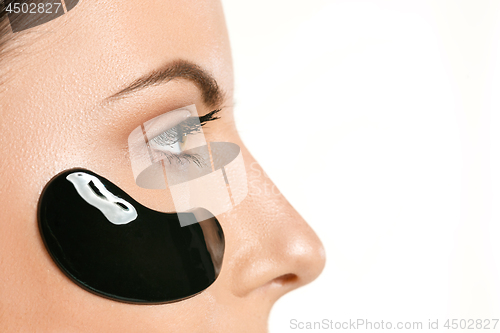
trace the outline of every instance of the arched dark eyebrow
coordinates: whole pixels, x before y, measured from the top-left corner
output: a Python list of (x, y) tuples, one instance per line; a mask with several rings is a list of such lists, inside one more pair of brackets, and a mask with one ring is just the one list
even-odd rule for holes
[(153, 71), (137, 79), (125, 88), (114, 94), (104, 100), (112, 100), (120, 98), (137, 91), (148, 87), (167, 83), (174, 79), (186, 79), (193, 82), (201, 91), (204, 103), (211, 108), (216, 108), (221, 106), (225, 99), (225, 94), (218, 85), (216, 80), (205, 70), (193, 63), (183, 60), (176, 60), (166, 64), (159, 69)]

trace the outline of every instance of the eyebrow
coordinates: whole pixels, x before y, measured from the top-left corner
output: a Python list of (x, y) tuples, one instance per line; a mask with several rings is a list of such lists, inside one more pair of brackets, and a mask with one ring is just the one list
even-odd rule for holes
[(225, 101), (225, 94), (219, 86), (213, 76), (199, 66), (186, 60), (175, 60), (164, 65), (160, 68), (153, 71), (137, 79), (120, 91), (106, 98), (104, 101), (118, 99), (147, 88), (151, 86), (155, 86), (167, 83), (175, 79), (186, 79), (194, 83), (200, 89), (204, 103), (209, 107), (219, 107)]

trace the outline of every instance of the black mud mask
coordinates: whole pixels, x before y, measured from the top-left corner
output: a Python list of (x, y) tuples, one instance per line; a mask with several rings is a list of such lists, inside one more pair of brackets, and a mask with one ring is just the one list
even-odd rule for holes
[[(148, 304), (174, 302), (194, 296), (207, 288), (216, 280), (221, 267), (225, 244), (222, 228), (215, 217), (198, 222), (194, 213), (164, 213), (152, 210), (138, 203), (122, 190), (106, 179), (90, 171), (83, 169), (71, 169), (58, 174), (48, 183), (42, 193), (38, 208), (38, 219), (40, 232), (46, 247), (54, 261), (69, 278), (82, 287), (98, 295), (119, 301)], [(182, 218), (193, 219), (193, 224), (181, 227), (178, 214), (182, 214)]]

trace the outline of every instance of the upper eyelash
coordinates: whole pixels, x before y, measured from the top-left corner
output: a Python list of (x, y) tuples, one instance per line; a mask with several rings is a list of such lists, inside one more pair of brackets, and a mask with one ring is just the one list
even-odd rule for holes
[(200, 133), (201, 127), (205, 125), (210, 121), (216, 120), (221, 118), (216, 114), (222, 110), (220, 109), (211, 111), (203, 116), (196, 118), (195, 117), (189, 118), (177, 125), (163, 132), (152, 139), (155, 143), (161, 146), (172, 145), (176, 143), (180, 140), (180, 136), (186, 136), (195, 133)]

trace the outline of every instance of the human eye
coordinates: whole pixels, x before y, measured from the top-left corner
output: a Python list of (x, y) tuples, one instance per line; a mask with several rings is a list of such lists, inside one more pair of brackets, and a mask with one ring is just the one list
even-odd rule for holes
[(184, 124), (186, 121), (178, 125), (169, 129), (154, 137), (150, 142), (151, 147), (156, 150), (166, 152), (164, 153), (180, 154), (184, 150), (185, 144), (187, 140), (186, 137), (190, 133)]
[(174, 126), (171, 127), (150, 139), (149, 142), (151, 149), (160, 154), (162, 159), (166, 161), (170, 164), (178, 164), (183, 165), (187, 163), (193, 163), (200, 167), (204, 166), (208, 162), (198, 154), (189, 151), (197, 144), (190, 143), (189, 138), (194, 135), (198, 134), (202, 132), (202, 127), (208, 123), (221, 118), (218, 115), (220, 109), (209, 112), (205, 116), (197, 117), (189, 117)]

